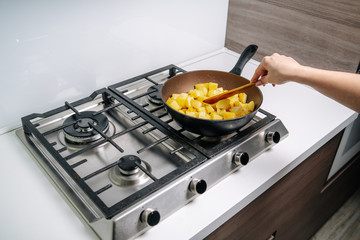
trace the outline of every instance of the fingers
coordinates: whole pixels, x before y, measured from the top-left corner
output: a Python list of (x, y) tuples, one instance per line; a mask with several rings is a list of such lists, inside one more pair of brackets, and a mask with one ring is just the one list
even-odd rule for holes
[(263, 75), (266, 70), (266, 69), (260, 64), (255, 71), (255, 72), (253, 76), (250, 81), (251, 82), (257, 82), (262, 75)]
[(260, 64), (255, 71), (254, 75), (253, 76), (250, 81), (250, 82), (254, 82), (255, 83), (260, 81), (264, 83), (264, 82), (260, 80), (262, 78), (268, 74), (267, 70), (264, 65), (263, 62), (261, 63)]
[(265, 86), (265, 84), (261, 82), (261, 80), (257, 81), (259, 82), (256, 82), (255, 86)]
[(284, 55), (281, 55), (277, 53), (274, 53), (270, 56), (265, 56), (262, 60), (260, 64), (255, 71), (254, 74), (250, 81), (256, 83), (257, 86), (264, 85), (271, 83), (274, 87), (276, 83), (277, 84), (282, 84), (288, 81), (293, 77), (294, 73), (298, 70), (301, 65), (292, 58)]
[(256, 84), (256, 86), (262, 86), (260, 85), (265, 86), (267, 83), (267, 75), (263, 75), (263, 77), (262, 75)]

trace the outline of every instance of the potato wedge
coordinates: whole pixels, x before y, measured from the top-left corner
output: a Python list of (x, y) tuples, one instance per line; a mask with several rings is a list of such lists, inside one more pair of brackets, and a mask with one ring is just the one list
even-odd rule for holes
[(187, 93), (174, 93), (166, 102), (168, 105), (177, 111), (186, 115), (199, 118), (206, 119), (220, 120), (241, 117), (255, 110), (255, 105), (254, 101), (247, 102), (247, 93), (241, 93), (219, 101), (212, 105), (203, 103), (203, 100), (207, 98), (227, 91), (220, 87), (219, 87), (217, 83), (210, 82), (208, 83), (200, 83), (195, 85), (194, 88)]

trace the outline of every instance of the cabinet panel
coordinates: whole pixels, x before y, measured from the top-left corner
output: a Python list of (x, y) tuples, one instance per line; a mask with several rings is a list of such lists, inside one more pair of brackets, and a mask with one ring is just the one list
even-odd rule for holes
[(346, 200), (358, 187), (360, 178), (356, 171), (360, 172), (360, 159), (355, 159), (349, 163), (348, 167), (338, 174), (337, 180), (327, 183), (327, 176), (336, 152), (342, 133), (341, 132), (313, 154), (306, 160), (285, 176), (277, 183), (265, 192), (206, 238), (207, 240), (214, 239), (243, 239), (262, 240), (272, 238), (271, 236), (275, 234), (275, 239), (307, 239), (313, 235), (322, 225)]

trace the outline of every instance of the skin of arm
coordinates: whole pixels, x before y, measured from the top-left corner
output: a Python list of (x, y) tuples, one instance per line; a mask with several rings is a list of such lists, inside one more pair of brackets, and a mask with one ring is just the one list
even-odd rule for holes
[(276, 84), (282, 84), (286, 82), (291, 81), (310, 86), (319, 92), (350, 108), (359, 113), (360, 113), (360, 74), (350, 73), (335, 71), (324, 70), (301, 65), (293, 59), (276, 53), (270, 56), (264, 57), (262, 61), (256, 70), (250, 82), (255, 82), (257, 86), (269, 83)]

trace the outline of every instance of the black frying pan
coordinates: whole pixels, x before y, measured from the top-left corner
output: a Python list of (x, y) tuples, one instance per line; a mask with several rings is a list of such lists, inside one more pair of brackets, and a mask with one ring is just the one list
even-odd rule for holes
[(177, 75), (169, 79), (163, 86), (161, 92), (162, 99), (168, 112), (177, 123), (185, 129), (191, 132), (212, 137), (226, 135), (236, 131), (248, 123), (256, 114), (263, 100), (263, 96), (261, 90), (255, 86), (244, 91), (248, 96), (248, 101), (254, 101), (255, 105), (254, 111), (242, 117), (225, 120), (209, 120), (192, 117), (181, 113), (175, 110), (166, 104), (167, 99), (174, 93), (189, 92), (196, 84), (201, 83), (213, 82), (218, 83), (218, 87), (223, 87), (224, 90), (230, 90), (250, 82), (246, 79), (240, 76), (243, 68), (255, 53), (257, 49), (257, 45), (249, 45), (242, 53), (238, 61), (230, 73), (220, 71), (204, 70), (188, 72), (186, 73)]

